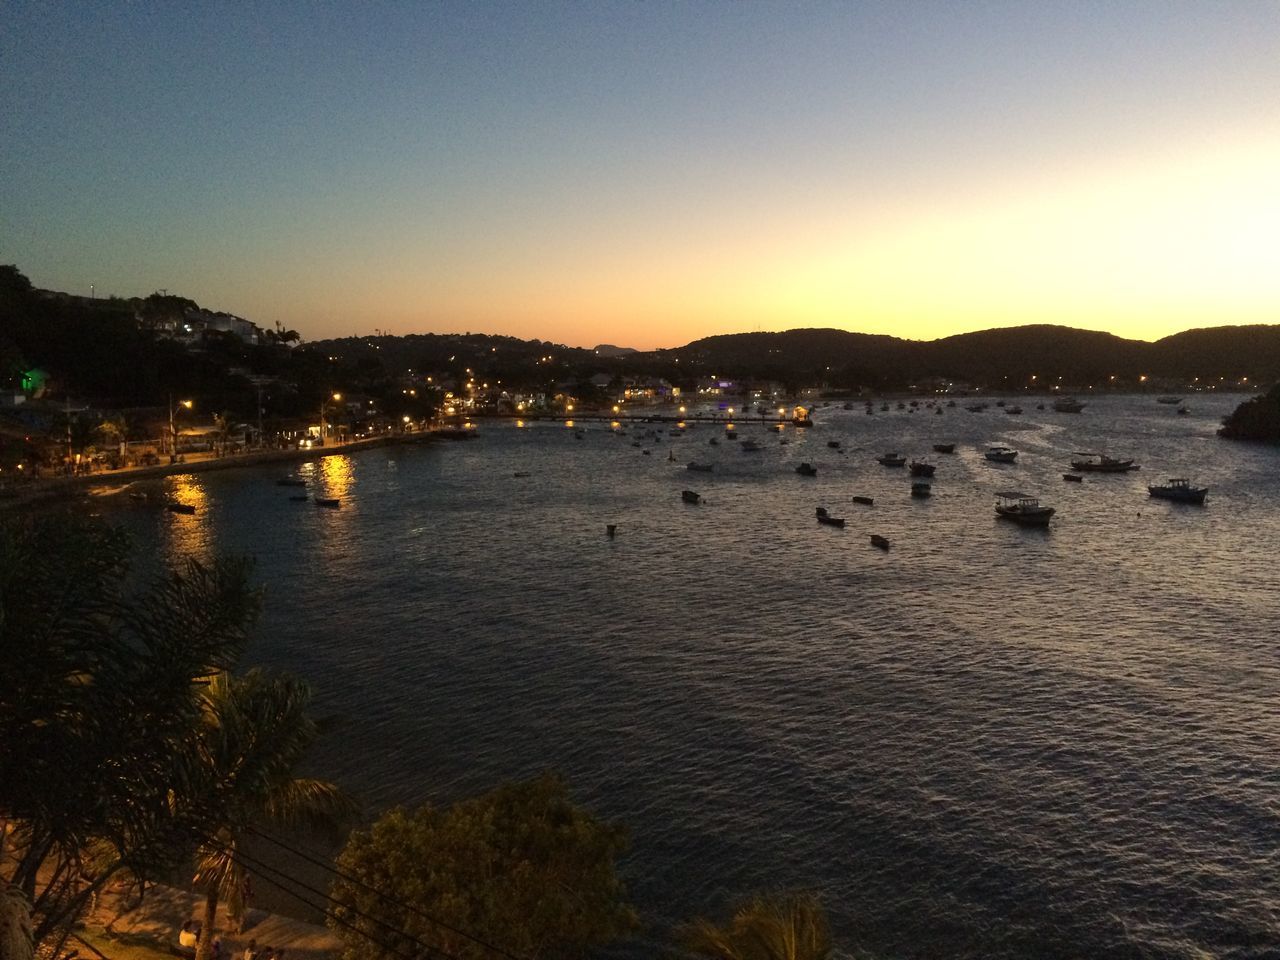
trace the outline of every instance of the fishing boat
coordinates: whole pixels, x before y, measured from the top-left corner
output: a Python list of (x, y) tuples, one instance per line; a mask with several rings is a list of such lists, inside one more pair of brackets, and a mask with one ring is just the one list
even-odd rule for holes
[(814, 477), (817, 473), (817, 469), (807, 462), (802, 462), (796, 469), (797, 473), (803, 476), (810, 477)]
[(307, 480), (302, 478), (295, 478), (286, 477), (275, 480), (277, 486), (288, 487), (305, 487), (307, 484)]
[(910, 475), (917, 477), (932, 477), (936, 470), (936, 466), (927, 462), (923, 461), (912, 460), (909, 466)]
[(875, 459), (882, 465), (888, 467), (903, 467), (906, 463), (906, 457), (896, 452), (886, 453)]
[(870, 541), (872, 545), (882, 550), (887, 551), (890, 549), (890, 541), (881, 535), (873, 534), (870, 537)]
[(321, 498), (317, 497), (314, 501), (317, 507), (323, 507), (333, 509), (337, 509), (340, 505), (340, 500), (336, 498)]
[(827, 443), (827, 447), (833, 449), (839, 449), (841, 444), (839, 440), (828, 440)]
[(681, 494), (682, 500), (684, 503), (696, 505), (701, 504), (701, 496), (696, 492), (688, 490), (684, 490)]
[(840, 528), (844, 528), (847, 521), (843, 518), (831, 517), (825, 507), (818, 507), (816, 510), (816, 517), (819, 523)]
[(1020, 415), (1023, 413), (1023, 409), (1019, 406), (1013, 406), (1005, 408), (1005, 413), (1009, 415)]
[(915, 498), (927, 498), (931, 496), (931, 484), (924, 481), (916, 481), (911, 484), (911, 496)]
[(1054, 508), (1041, 505), (1038, 498), (1016, 491), (996, 492), (995, 511), (999, 517), (1010, 520), (1024, 526), (1047, 526), (1055, 512)]
[(748, 439), (741, 442), (740, 449), (744, 452), (756, 452), (763, 449), (761, 445), (756, 441), (752, 439)]
[(1187, 478), (1172, 478), (1162, 485), (1149, 485), (1148, 489), (1150, 497), (1186, 503), (1203, 504), (1209, 489), (1192, 487)]
[(873, 498), (859, 495), (856, 495), (851, 498), (852, 502), (869, 506), (874, 504)]
[(1162, 396), (1157, 399), (1157, 403), (1168, 405), (1175, 405), (1181, 403), (1183, 398), (1179, 396)]
[(1089, 458), (1071, 461), (1071, 469), (1082, 472), (1119, 473), (1140, 469), (1139, 465), (1135, 464), (1133, 460), (1121, 460), (1097, 453), (1077, 452), (1075, 456)]
[(1082, 483), (1083, 479), (1081, 476), (1074, 474), (1067, 473), (1063, 475), (1063, 480), (1069, 482)]
[(166, 502), (164, 505), (165, 509), (171, 512), (186, 515), (192, 515), (196, 513), (196, 506), (178, 502)]
[(1055, 400), (1052, 405), (1055, 412), (1068, 413), (1081, 413), (1086, 404), (1069, 397), (1064, 397)]
[(513, 473), (513, 478), (526, 478), (532, 475), (528, 472), (524, 471), (517, 471)]
[(940, 443), (932, 446), (933, 451), (940, 453), (949, 454), (954, 453), (955, 447), (955, 443)]
[(983, 403), (976, 403), (967, 405), (966, 406), (966, 410), (973, 413), (977, 413), (981, 412), (987, 408), (987, 404)]
[(1011, 463), (1015, 462), (1019, 451), (1005, 446), (992, 446), (985, 452), (984, 456), (988, 461), (1004, 463)]
[(709, 463), (705, 464), (702, 464), (695, 461), (692, 461), (687, 464), (687, 470), (693, 472), (712, 472), (714, 468), (714, 464)]

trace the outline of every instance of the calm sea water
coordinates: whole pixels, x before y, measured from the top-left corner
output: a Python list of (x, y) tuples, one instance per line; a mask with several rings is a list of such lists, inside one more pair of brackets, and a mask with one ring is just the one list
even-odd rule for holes
[[(1099, 398), (1077, 417), (1026, 407), (1026, 414), (820, 409), (816, 429), (775, 434), (744, 424), (765, 450), (746, 454), (707, 424), (644, 444), (650, 455), (596, 423), (579, 439), (565, 426), (484, 426), (477, 441), (318, 459), (299, 468), (316, 489), (344, 499), (338, 512), (290, 502), (278, 468), (171, 478), (170, 492), (201, 507), (194, 518), (155, 513), (117, 497), (109, 507), (157, 557), (232, 552), (255, 554), (269, 600), (250, 659), (286, 667), (315, 683), (321, 710), (344, 718), (315, 758), (320, 771), (357, 791), (371, 807), (454, 799), (552, 767), (565, 773), (582, 803), (631, 827), (633, 846), (623, 870), (650, 929), (632, 954), (653, 956), (670, 923), (723, 912), (734, 897), (761, 889), (812, 888), (825, 897), (841, 944), (896, 957), (1280, 957), (1280, 504), (1280, 451), (1218, 441), (1213, 429), (1239, 397), (1195, 398), (1189, 418), (1148, 398)], [(955, 456), (938, 455), (933, 499), (912, 501), (906, 471), (881, 468), (872, 457), (889, 449), (920, 456), (944, 439), (958, 442)], [(995, 520), (992, 491), (1014, 488), (1037, 494), (1060, 510), (1047, 533)], [(1136, 456), (1141, 472), (1062, 482), (1072, 451)], [(1148, 500), (1146, 482), (1181, 475), (1213, 488), (1203, 509)], [(980, 454), (992, 442), (1021, 450), (1016, 466), (990, 465)], [(816, 505), (849, 519), (844, 531), (815, 524)], [(716, 463), (712, 475), (685, 471), (690, 459)], [(870, 532), (893, 539), (888, 554), (869, 547)], [(702, 507), (680, 502), (685, 487), (705, 495)], [(818, 465), (814, 480), (793, 472), (801, 459)], [(872, 508), (849, 503), (853, 493), (874, 496)]]

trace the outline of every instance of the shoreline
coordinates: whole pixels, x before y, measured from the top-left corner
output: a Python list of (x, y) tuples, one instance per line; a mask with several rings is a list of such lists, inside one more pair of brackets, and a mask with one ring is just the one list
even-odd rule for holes
[(170, 464), (125, 468), (107, 473), (78, 476), (44, 478), (29, 481), (29, 489), (13, 491), (13, 496), (0, 498), (0, 513), (14, 509), (76, 499), (79, 495), (100, 496), (118, 492), (136, 482), (178, 475), (234, 469), (314, 459), (394, 445), (430, 443), (446, 438), (434, 432), (378, 437), (325, 447), (277, 449)]

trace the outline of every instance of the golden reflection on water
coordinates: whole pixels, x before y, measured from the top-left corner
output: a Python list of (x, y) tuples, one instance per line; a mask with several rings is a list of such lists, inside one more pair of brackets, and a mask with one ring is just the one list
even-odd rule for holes
[(349, 494), (354, 482), (354, 469), (352, 459), (346, 455), (333, 455), (320, 459), (318, 466), (318, 476), (312, 481), (318, 488), (314, 493), (323, 497), (343, 499)]
[(207, 564), (214, 560), (212, 520), (208, 512), (209, 496), (198, 474), (173, 475), (166, 480), (165, 499), (195, 507), (195, 514), (177, 514), (166, 511), (165, 521), (163, 528), (167, 546), (166, 554), (173, 558), (192, 558)]

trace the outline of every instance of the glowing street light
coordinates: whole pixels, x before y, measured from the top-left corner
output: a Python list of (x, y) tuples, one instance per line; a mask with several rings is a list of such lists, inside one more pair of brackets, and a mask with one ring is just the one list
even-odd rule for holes
[(169, 401), (170, 454), (172, 458), (176, 456), (177, 450), (177, 435), (175, 417), (176, 408), (180, 407), (190, 410), (193, 408), (193, 400), (182, 400), (175, 404), (173, 400), (172, 394), (169, 394)]

